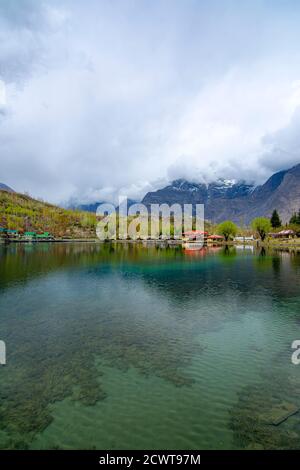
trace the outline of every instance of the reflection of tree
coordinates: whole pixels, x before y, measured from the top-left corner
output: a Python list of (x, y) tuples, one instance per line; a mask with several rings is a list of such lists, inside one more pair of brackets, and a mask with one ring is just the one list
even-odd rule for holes
[[(265, 285), (273, 292), (280, 292), (285, 295), (286, 286), (281, 285), (280, 275), (275, 282), (271, 272), (279, 272), (281, 255), (277, 252), (271, 253), (261, 250), (260, 255), (239, 254), (234, 246), (226, 246), (216, 251), (208, 249), (206, 257), (194, 257), (186, 256), (180, 246), (175, 247), (163, 248), (158, 245), (144, 245), (140, 243), (117, 243), (47, 244), (25, 244), (4, 246), (0, 248), (0, 271), (1, 287), (8, 286), (11, 282), (30, 279), (37, 276), (43, 276), (58, 270), (72, 269), (97, 269), (98, 274), (118, 269), (121, 274), (139, 276), (160, 290), (163, 289), (165, 295), (170, 293), (173, 299), (179, 302), (183, 302), (186, 295), (196, 299), (206, 286), (217, 288), (219, 293), (227, 287), (229, 274), (243, 292), (251, 294), (251, 289), (258, 285)], [(291, 266), (297, 270), (300, 265), (300, 254), (296, 252), (287, 256), (288, 263), (284, 273), (285, 279), (293, 275), (287, 267)], [(295, 283), (293, 279), (288, 289), (289, 293), (293, 292)], [(230, 273), (226, 267), (230, 260)]]
[(273, 257), (271, 254), (267, 253), (266, 249), (263, 247), (261, 247), (259, 251), (258, 255), (255, 259), (255, 262), (257, 269), (264, 270), (270, 270), (272, 267)]
[[(20, 441), (25, 437), (27, 441), (37, 432), (43, 430), (51, 420), (47, 404), (69, 396), (86, 404), (93, 404), (104, 396), (98, 372), (95, 368), (94, 356), (98, 355), (110, 361), (116, 367), (136, 367), (143, 374), (160, 376), (176, 385), (189, 385), (190, 381), (184, 371), (194, 354), (200, 351), (198, 333), (221, 327), (225, 321), (240, 320), (243, 313), (255, 308), (262, 299), (269, 301), (299, 296), (298, 288), (300, 259), (299, 254), (281, 256), (268, 253), (258, 255), (238, 254), (235, 248), (230, 246), (213, 253), (208, 249), (204, 258), (188, 258), (180, 248), (149, 247), (134, 243), (58, 244), (14, 245), (0, 248), (0, 271), (1, 287), (6, 289), (1, 306), (9, 299), (11, 308), (2, 309), (2, 338), (9, 338), (10, 349), (14, 351), (14, 364), (3, 371), (3, 396), (11, 397), (0, 410), (1, 421), (12, 437), (11, 445), (25, 445)], [(22, 281), (22, 303), (18, 303), (7, 287), (19, 285)], [(57, 272), (58, 276), (51, 276), (49, 283), (45, 276)], [(271, 315), (283, 315), (275, 308)], [(39, 282), (31, 283), (32, 279), (37, 278)], [(235, 260), (230, 265), (226, 260)], [(24, 343), (27, 349), (24, 355)]]
[(300, 251), (291, 251), (290, 255), (291, 265), (294, 269), (299, 270), (300, 266)]
[(225, 245), (219, 255), (227, 261), (234, 260), (237, 254), (236, 247), (234, 246)]
[(259, 256), (264, 257), (266, 256), (266, 251), (265, 247), (261, 247), (260, 251)]
[(278, 257), (274, 256), (273, 258), (272, 256), (272, 264), (273, 270), (275, 274), (279, 274), (280, 272), (281, 265), (281, 261), (280, 257)]

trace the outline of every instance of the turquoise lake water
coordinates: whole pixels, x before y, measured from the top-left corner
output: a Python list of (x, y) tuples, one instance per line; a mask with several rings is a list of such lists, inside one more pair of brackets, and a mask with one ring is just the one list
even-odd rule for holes
[(300, 448), (300, 411), (275, 427), (270, 421), (272, 416), (287, 405), (300, 406), (300, 367), (291, 363), (291, 343), (300, 337), (300, 253), (279, 251), (269, 252), (231, 247), (205, 249), (197, 253), (187, 253), (179, 247), (165, 248), (106, 243), (102, 244), (27, 244), (0, 246), (0, 339), (5, 341), (7, 350), (7, 364), (0, 367), (0, 448), (64, 449), (183, 449)]

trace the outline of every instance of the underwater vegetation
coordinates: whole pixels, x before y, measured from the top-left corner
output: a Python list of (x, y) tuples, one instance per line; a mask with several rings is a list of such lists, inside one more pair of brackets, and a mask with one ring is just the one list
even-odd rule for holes
[(235, 438), (237, 445), (249, 449), (267, 449), (271, 450), (280, 449), (300, 449), (300, 399), (299, 395), (300, 379), (299, 373), (296, 367), (290, 364), (290, 351), (282, 351), (275, 359), (273, 366), (270, 370), (263, 370), (259, 381), (248, 386), (242, 388), (239, 394), (237, 403), (231, 410), (230, 426), (234, 432)]
[[(139, 326), (135, 327), (129, 318), (110, 317), (109, 325), (94, 317), (82, 316), (71, 322), (55, 319), (57, 327), (53, 328), (38, 323), (37, 317), (33, 317), (29, 323), (21, 321), (19, 333), (14, 338), (14, 343), (10, 338), (10, 347), (23, 344), (8, 360), (8, 364), (1, 375), (0, 414), (1, 428), (14, 442), (4, 441), (4, 447), (17, 446), (24, 447), (24, 440), (28, 445), (35, 434), (46, 428), (52, 420), (48, 405), (69, 396), (74, 400), (92, 406), (99, 400), (105, 399), (106, 395), (101, 385), (101, 371), (96, 366), (96, 356), (104, 357), (115, 367), (121, 368), (136, 367), (143, 375), (154, 374), (172, 382), (175, 386), (190, 385), (192, 380), (180, 371), (189, 356), (199, 349), (199, 345), (195, 344), (190, 336), (182, 337), (180, 341), (171, 340), (171, 329), (151, 327), (151, 323), (144, 329)], [(30, 328), (35, 329), (34, 338), (30, 334)]]
[(83, 264), (80, 271), (72, 269), (54, 276), (33, 278), (15, 287), (14, 297), (2, 298), (1, 309), (1, 335), (9, 346), (7, 365), (1, 370), (0, 383), (0, 417), (1, 427), (0, 440), (2, 448), (27, 448), (35, 434), (46, 428), (52, 421), (49, 405), (70, 396), (76, 401), (92, 406), (98, 401), (105, 399), (106, 394), (101, 385), (101, 371), (97, 365), (97, 357), (104, 358), (115, 367), (125, 370), (130, 367), (135, 367), (144, 375), (154, 374), (171, 382), (176, 386), (190, 385), (193, 380), (182, 372), (193, 354), (202, 350), (195, 340), (191, 321), (178, 329), (177, 317), (165, 317), (149, 303), (147, 310), (141, 311), (140, 300), (135, 292), (139, 281), (134, 277), (123, 284), (110, 265)]
[[(281, 298), (294, 299), (297, 312), (299, 256), (295, 255), (292, 261), (277, 254), (276, 263), (267, 263), (267, 269), (258, 269), (252, 255), (240, 256), (231, 249), (228, 263), (228, 251), (215, 252), (201, 260), (186, 259), (182, 250), (174, 249), (145, 248), (137, 245), (122, 246), (115, 244), (91, 245), (46, 245), (0, 247), (0, 304), (1, 338), (7, 344), (7, 365), (0, 369), (0, 448), (29, 448), (36, 435), (46, 429), (52, 421), (51, 405), (66, 398), (91, 407), (98, 402), (109, 398), (103, 385), (101, 365), (102, 360), (121, 371), (134, 368), (144, 377), (157, 376), (175, 387), (194, 387), (194, 378), (189, 367), (195, 356), (200, 357), (205, 348), (199, 339), (199, 334), (223, 328), (225, 322), (238, 321), (254, 306), (252, 301), (271, 304)], [(263, 414), (282, 401), (299, 406), (299, 402), (294, 395), (295, 386), (288, 376), (289, 389), (284, 392), (281, 373), (277, 389), (272, 380), (265, 380), (263, 389), (259, 386), (241, 387), (238, 403), (231, 413), (231, 425), (238, 442), (245, 446), (280, 446), (295, 445), (299, 434), (291, 434), (288, 443), (281, 430), (298, 418), (296, 414), (276, 427), (272, 427), (255, 418), (259, 408), (258, 403), (264, 401)], [(278, 388), (278, 397), (273, 395)], [(293, 432), (297, 433), (296, 423)]]

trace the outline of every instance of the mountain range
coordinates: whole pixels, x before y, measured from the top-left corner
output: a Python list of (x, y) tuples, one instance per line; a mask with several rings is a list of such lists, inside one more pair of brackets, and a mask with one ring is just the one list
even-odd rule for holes
[[(298, 212), (300, 205), (300, 164), (289, 169), (280, 171), (274, 174), (262, 185), (256, 186), (243, 180), (239, 181), (222, 179), (206, 184), (202, 183), (191, 182), (184, 179), (177, 179), (167, 186), (156, 191), (148, 192), (144, 197), (141, 202), (148, 207), (156, 203), (161, 204), (165, 203), (171, 205), (177, 203), (181, 205), (186, 204), (205, 204), (205, 219), (215, 223), (228, 219), (241, 224), (248, 224), (254, 218), (260, 216), (270, 217), (274, 209), (278, 211), (283, 223), (288, 222), (293, 213)], [(69, 207), (91, 212), (95, 212), (99, 204), (95, 202), (90, 204), (73, 204)], [(11, 188), (0, 182), (0, 190), (14, 192)], [(136, 202), (128, 199), (128, 207)]]
[[(80, 210), (88, 212), (96, 212), (99, 205), (107, 203), (104, 201), (100, 201), (102, 202), (94, 202), (85, 204), (81, 204), (72, 202), (67, 205), (67, 208), (71, 209)], [(133, 205), (139, 202), (139, 201), (127, 198), (127, 209), (132, 205)], [(117, 213), (119, 209), (119, 207), (118, 206), (116, 209)]]
[(209, 220), (215, 223), (229, 219), (241, 224), (247, 224), (254, 218), (260, 216), (270, 217), (274, 209), (277, 209), (283, 222), (288, 222), (292, 214), (300, 209), (300, 163), (292, 168), (278, 172), (272, 175), (263, 185), (255, 186), (244, 181), (226, 180), (220, 179), (214, 182), (208, 184), (198, 183), (194, 183), (181, 179), (175, 180), (169, 185), (156, 191), (147, 193), (142, 201), (148, 208), (151, 204), (158, 203), (160, 204), (165, 203), (170, 204), (179, 203), (180, 205), (192, 203), (193, 204), (205, 204), (205, 219)]
[(9, 192), (14, 192), (14, 190), (5, 184), (4, 184), (0, 182), (0, 190), (3, 190)]

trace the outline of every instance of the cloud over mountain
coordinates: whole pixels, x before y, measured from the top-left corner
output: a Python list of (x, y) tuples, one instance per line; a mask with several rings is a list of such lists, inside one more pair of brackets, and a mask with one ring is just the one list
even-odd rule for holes
[(5, 87), (5, 105), (0, 106), (1, 179), (19, 191), (28, 190), (34, 195), (56, 202), (75, 198), (89, 201), (104, 194), (113, 200), (120, 189), (134, 199), (166, 182), (178, 178), (213, 181), (218, 177), (262, 181), (278, 169), (290, 167), (299, 161), (300, 65), (298, 58), (300, 7), (296, 2), (272, 4), (262, 1), (229, 2), (167, 1), (103, 1), (75, 2), (68, 0), (40, 1), (0, 2), (0, 78)]

